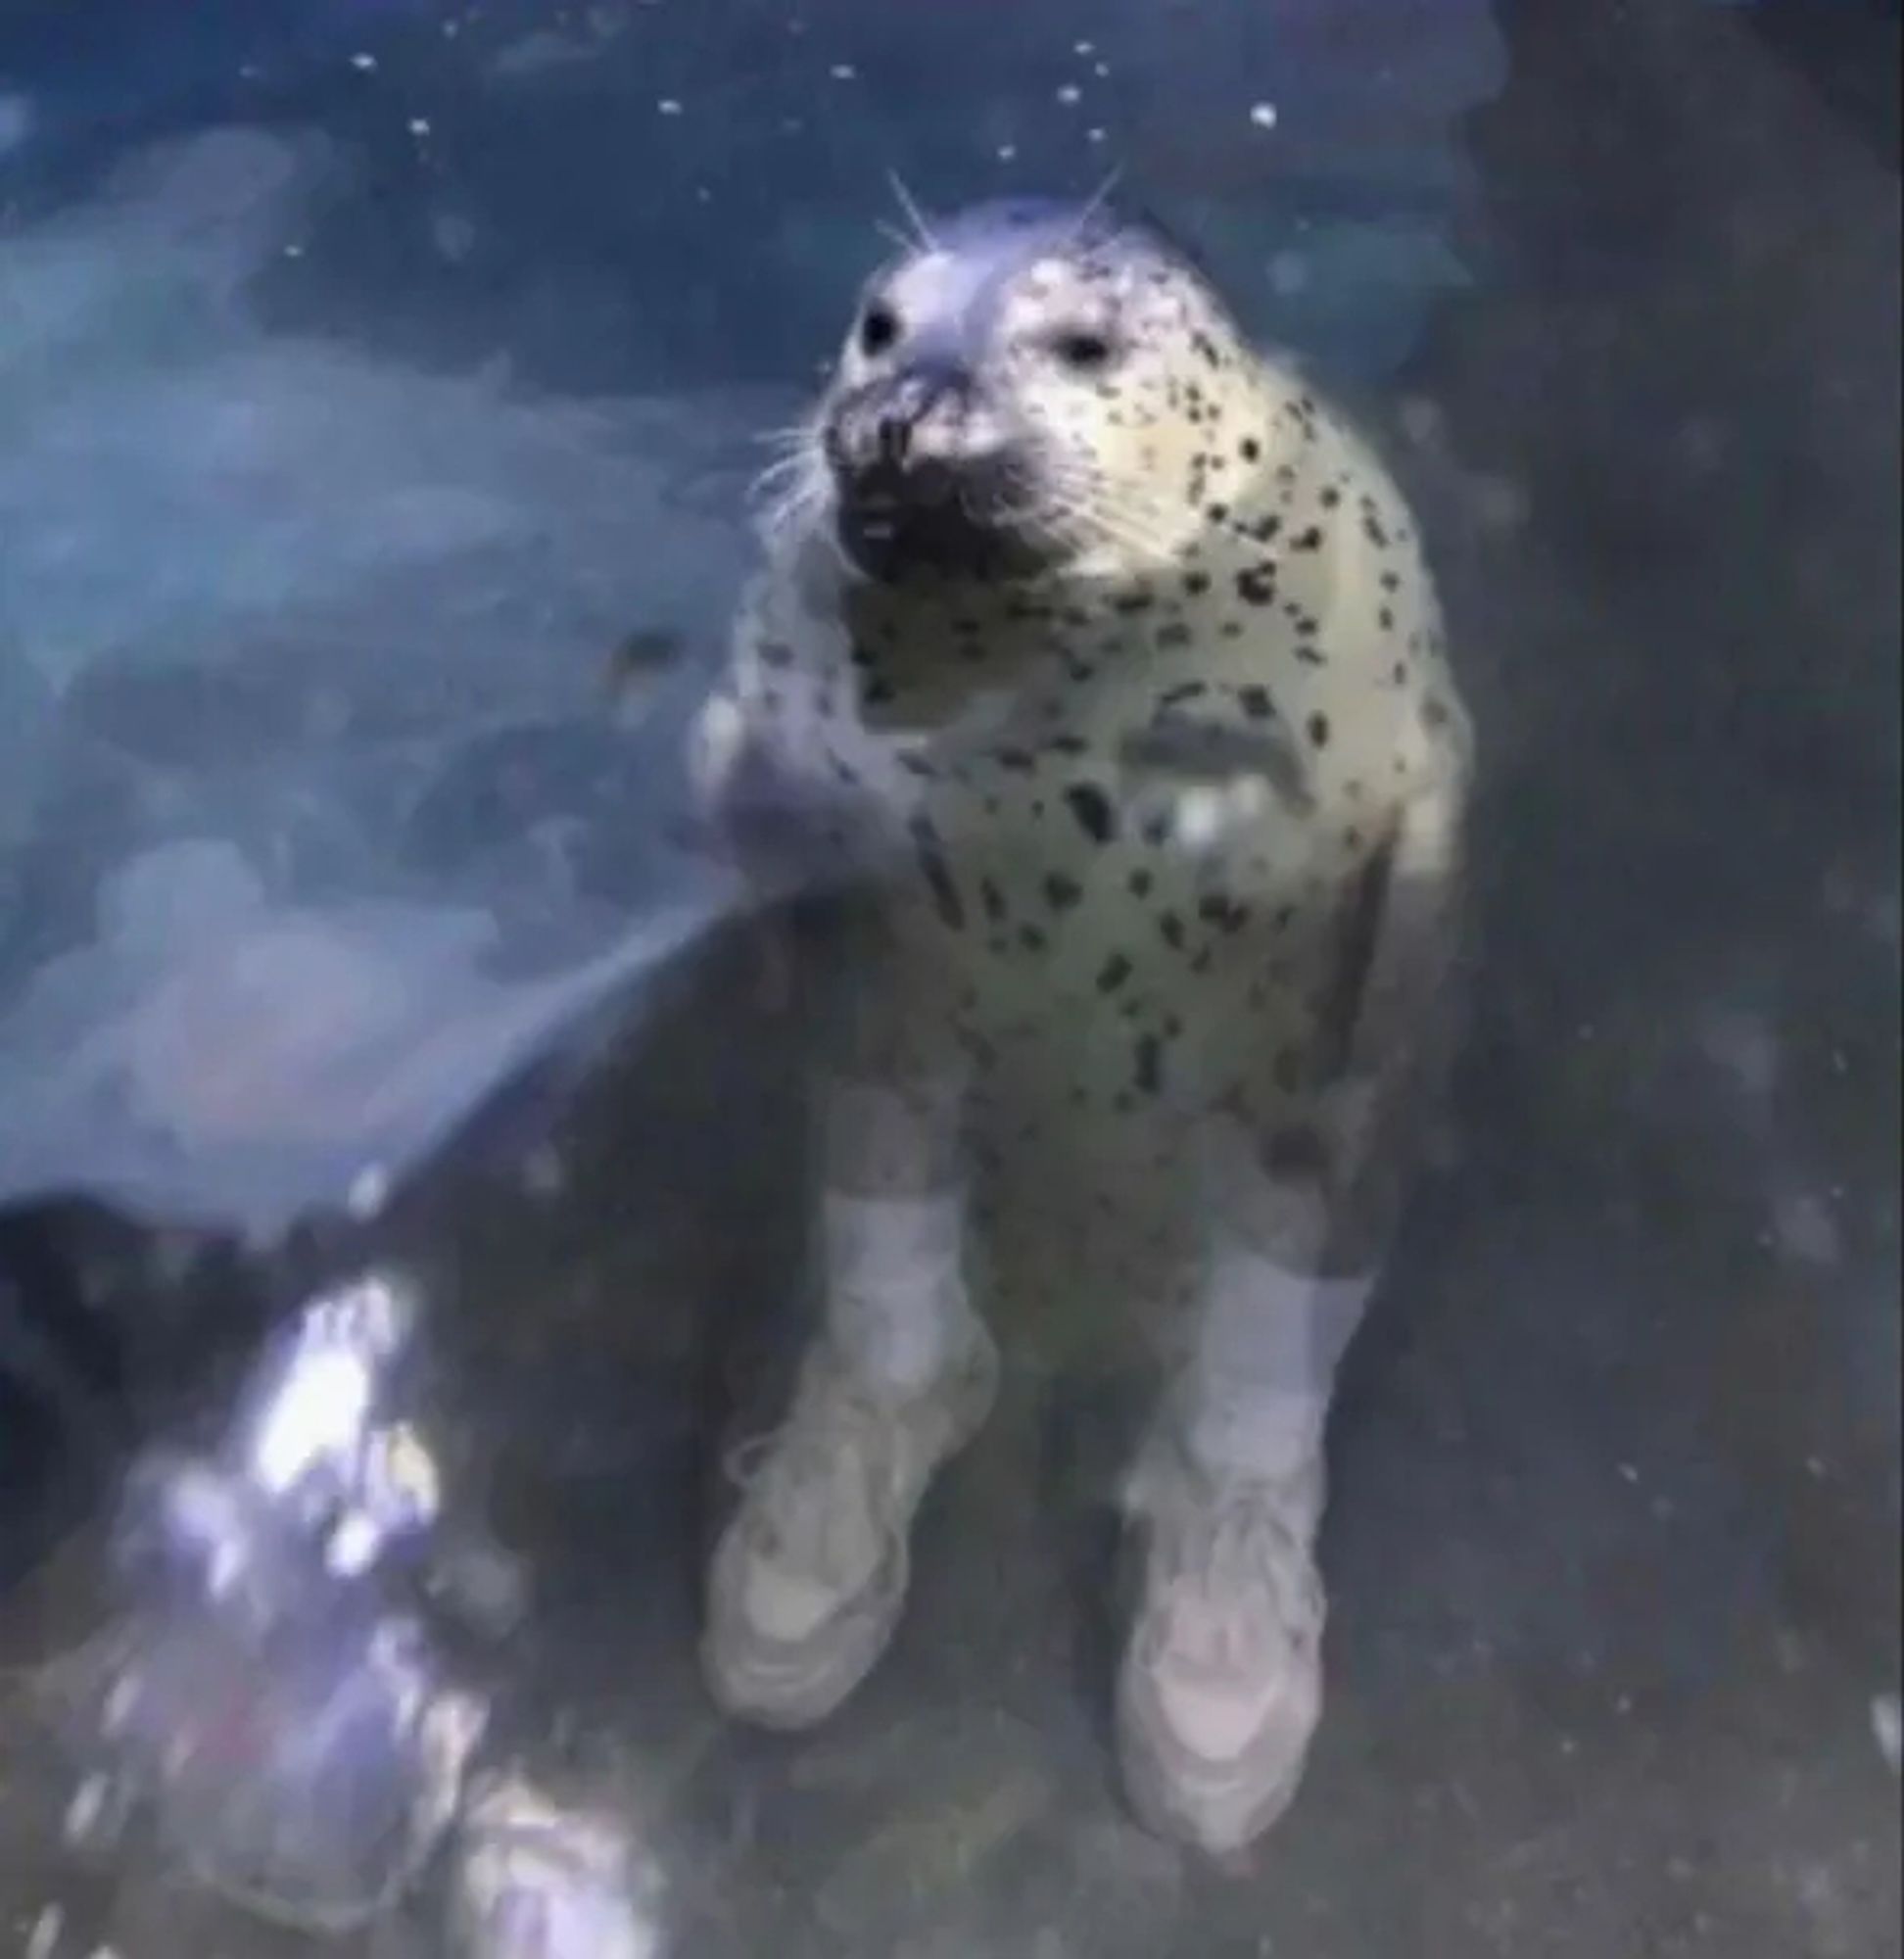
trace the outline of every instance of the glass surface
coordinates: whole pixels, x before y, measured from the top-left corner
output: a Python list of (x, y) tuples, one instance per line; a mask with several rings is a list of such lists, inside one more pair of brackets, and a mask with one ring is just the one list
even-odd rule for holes
[[(412, 1), (15, 0), (0, 13), (0, 1955), (470, 1954), (470, 1959), (715, 1959), (759, 1953), (1102, 1959), (1347, 1953), (1857, 1959), (1899, 1948), (1899, 14), (1880, 0), (1173, 0), (871, 6), (844, 0)], [(1459, 1055), (1330, 1428), (1328, 1701), (1299, 1802), (1248, 1857), (1214, 1862), (1137, 1826), (1119, 1792), (1112, 1705), (1131, 1583), (1118, 1510), (1159, 1374), (1089, 1301), (1007, 1346), (998, 1410), (924, 1509), (894, 1648), (842, 1711), (792, 1739), (723, 1720), (695, 1665), (729, 1457), (779, 1415), (807, 1327), (803, 1033), (776, 923), (699, 830), (683, 757), (757, 551), (752, 488), (838, 353), (861, 283), (918, 222), (1010, 192), (1152, 214), (1264, 343), (1287, 350), (1371, 432), (1422, 524), (1477, 741), (1473, 942)]]

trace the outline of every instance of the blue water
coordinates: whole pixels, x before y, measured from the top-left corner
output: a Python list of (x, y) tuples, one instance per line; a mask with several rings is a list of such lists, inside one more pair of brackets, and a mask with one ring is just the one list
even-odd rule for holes
[[(0, 1198), (64, 1187), (265, 1233), (414, 1160), (607, 987), (626, 989), (657, 910), (684, 897), (720, 909), (667, 849), (673, 730), (718, 644), (747, 548), (741, 505), (758, 429), (787, 417), (896, 213), (889, 172), (932, 206), (1007, 189), (1080, 193), (1113, 175), (1200, 248), (1257, 326), (1351, 385), (1373, 383), (1409, 350), (1428, 306), (1457, 280), (1458, 119), (1499, 85), (1499, 51), (1482, 0), (1304, 0), (1181, 30), (1143, 6), (1000, 10), (621, 4), (575, 9), (231, 1), (189, 9), (28, 6), (1, 38), (0, 530)], [(673, 637), (684, 664), (620, 722), (602, 704), (608, 650), (635, 629)]]

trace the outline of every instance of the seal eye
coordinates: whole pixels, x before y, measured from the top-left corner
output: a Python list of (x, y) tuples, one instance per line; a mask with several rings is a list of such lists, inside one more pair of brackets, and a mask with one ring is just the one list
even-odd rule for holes
[(899, 338), (899, 319), (891, 307), (881, 302), (876, 302), (867, 309), (861, 319), (858, 337), (861, 354), (872, 357), (888, 350)]
[(1102, 333), (1085, 330), (1074, 330), (1060, 334), (1053, 342), (1053, 351), (1060, 361), (1069, 368), (1081, 373), (1099, 371), (1110, 365), (1115, 351), (1110, 339)]

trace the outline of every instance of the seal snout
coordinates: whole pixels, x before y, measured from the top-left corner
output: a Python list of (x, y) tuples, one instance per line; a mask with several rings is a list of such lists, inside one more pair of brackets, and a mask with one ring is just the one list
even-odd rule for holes
[(911, 363), (861, 388), (841, 403), (829, 432), (829, 454), (836, 474), (848, 488), (874, 480), (890, 493), (914, 496), (945, 494), (959, 470), (980, 463), (997, 448), (969, 369), (948, 359)]
[(1005, 536), (1015, 473), (1010, 445), (970, 369), (953, 358), (920, 358), (879, 376), (840, 400), (826, 432), (827, 454), (835, 482), (842, 544), (875, 576), (892, 576), (917, 564), (975, 571), (987, 569), (1011, 541)]

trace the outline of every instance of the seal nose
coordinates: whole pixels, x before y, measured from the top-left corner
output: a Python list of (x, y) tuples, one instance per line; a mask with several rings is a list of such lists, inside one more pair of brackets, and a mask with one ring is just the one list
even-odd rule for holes
[(848, 417), (841, 446), (846, 461), (857, 470), (905, 474), (927, 464), (954, 460), (958, 430), (973, 398), (972, 377), (955, 361), (934, 360), (913, 363), (877, 387)]

